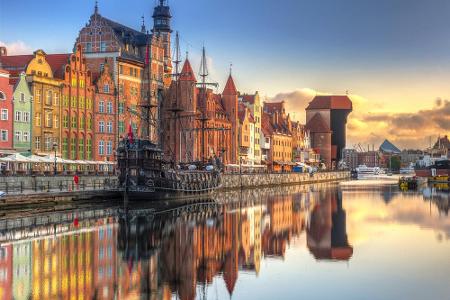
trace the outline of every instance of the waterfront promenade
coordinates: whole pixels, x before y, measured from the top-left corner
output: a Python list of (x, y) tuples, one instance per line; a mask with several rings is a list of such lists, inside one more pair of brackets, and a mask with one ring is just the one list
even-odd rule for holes
[[(38, 176), (15, 176), (13, 177), (0, 177), (0, 191), (4, 191), (6, 195), (0, 199), (0, 206), (4, 206), (21, 204), (47, 202), (61, 202), (73, 200), (85, 200), (92, 197), (105, 196), (120, 197), (118, 190), (118, 180), (116, 176), (80, 176), (78, 186), (74, 181), (72, 176), (56, 176), (52, 177)], [(222, 177), (222, 190), (244, 189), (260, 187), (268, 187), (327, 182), (347, 180), (350, 176), (349, 172), (326, 172), (316, 173), (312, 175), (305, 173), (274, 173), (252, 174), (224, 174)]]

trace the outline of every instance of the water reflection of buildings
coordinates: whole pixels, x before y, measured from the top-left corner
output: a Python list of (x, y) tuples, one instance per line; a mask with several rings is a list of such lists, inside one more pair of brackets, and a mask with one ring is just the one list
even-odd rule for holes
[(18, 241), (3, 247), (5, 253), (13, 253), (14, 258), (0, 252), (0, 269), (8, 269), (0, 285), (1, 290), (8, 300), (11, 294), (18, 299), (56, 299), (170, 299), (176, 295), (180, 299), (194, 299), (208, 294), (208, 290), (215, 281), (222, 279), (229, 294), (233, 295), (240, 272), (259, 276), (262, 258), (284, 258), (289, 244), (306, 230), (308, 246), (315, 257), (341, 259), (350, 257), (352, 248), (348, 245), (345, 230), (345, 212), (335, 190), (330, 190), (320, 196), (326, 198), (314, 206), (311, 216), (308, 216), (311, 194), (272, 195), (262, 199), (244, 199), (228, 204), (213, 204), (197, 210), (182, 213), (130, 209), (126, 215), (119, 209), (115, 217), (105, 217), (66, 226), (64, 233), (51, 235), (41, 238)]
[(307, 246), (316, 259), (349, 260), (353, 253), (353, 247), (348, 242), (346, 230), (346, 214), (342, 206), (342, 193), (331, 190), (322, 190), (323, 194), (320, 202), (316, 203), (311, 213), (309, 226), (307, 228)]

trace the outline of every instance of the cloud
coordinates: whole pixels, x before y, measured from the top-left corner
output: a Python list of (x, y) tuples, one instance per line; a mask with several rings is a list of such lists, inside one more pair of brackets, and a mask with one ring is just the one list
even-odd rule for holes
[(31, 54), (34, 50), (28, 45), (24, 42), (20, 40), (18, 40), (8, 43), (1, 41), (0, 42), (0, 46), (5, 46), (7, 49), (8, 55), (14, 55)]
[[(353, 103), (353, 111), (349, 116), (347, 126), (347, 145), (351, 146), (360, 143), (364, 145), (375, 145), (376, 149), (382, 143), (384, 139), (388, 139), (399, 147), (405, 149), (413, 148), (414, 149), (428, 147), (431, 136), (433, 141), (440, 135), (450, 134), (450, 101), (439, 98), (435, 99), (433, 108), (407, 113), (391, 113), (383, 109), (383, 103), (377, 102), (358, 95), (349, 95)], [(317, 95), (330, 94), (323, 92), (318, 92), (309, 88), (305, 88), (294, 91), (280, 93), (275, 96), (268, 99), (269, 102), (286, 101), (286, 108), (298, 121), (305, 122), (305, 109), (310, 101)]]

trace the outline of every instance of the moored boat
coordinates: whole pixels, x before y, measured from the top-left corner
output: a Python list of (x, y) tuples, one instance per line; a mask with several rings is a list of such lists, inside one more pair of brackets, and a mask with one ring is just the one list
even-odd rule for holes
[(221, 173), (215, 166), (198, 164), (199, 165), (189, 165), (183, 169), (163, 160), (162, 153), (158, 146), (147, 140), (137, 139), (136, 140), (124, 139), (119, 145), (117, 151), (119, 175), (119, 182), (121, 190), (125, 193), (132, 199), (154, 200), (179, 197), (180, 196), (191, 196), (205, 193), (209, 193), (220, 187), (221, 181)]

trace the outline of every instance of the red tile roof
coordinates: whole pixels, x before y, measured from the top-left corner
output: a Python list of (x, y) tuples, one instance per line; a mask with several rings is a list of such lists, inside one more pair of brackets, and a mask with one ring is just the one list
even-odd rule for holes
[(229, 75), (228, 79), (223, 92), (224, 95), (237, 95), (237, 90), (233, 79), (231, 75)]
[(322, 133), (326, 133), (331, 132), (330, 128), (322, 117), (319, 113), (317, 113), (313, 116), (314, 117), (308, 121), (310, 122), (307, 122), (306, 127), (308, 129), (312, 132)]
[(251, 104), (254, 104), (255, 100), (255, 95), (243, 95), (242, 97), (242, 101), (245, 102), (247, 102)]
[(264, 102), (264, 111), (270, 113), (278, 112), (281, 113), (284, 108), (284, 101), (279, 101), (281, 102)]
[(52, 75), (56, 78), (64, 79), (64, 69), (66, 65), (70, 63), (70, 58), (71, 54), (48, 54), (50, 55), (46, 55), (46, 60), (49, 64), (54, 74)]
[(317, 96), (311, 101), (306, 109), (306, 110), (317, 109), (335, 109), (352, 110), (352, 103), (348, 96), (344, 95), (344, 96), (329, 95), (331, 96)]
[[(14, 56), (0, 56), (0, 62), (4, 68), (9, 70), (12, 76), (18, 76), (21, 72), (26, 70), (28, 63), (36, 56), (32, 55), (18, 55)], [(64, 73), (64, 68), (63, 70), (65, 64), (69, 63), (69, 59), (71, 54), (46, 54), (46, 59), (52, 69), (53, 73), (54, 73), (54, 77), (61, 77)]]
[(183, 66), (180, 77), (181, 82), (182, 81), (196, 81), (196, 79), (191, 65), (189, 60), (187, 59), (186, 59)]

